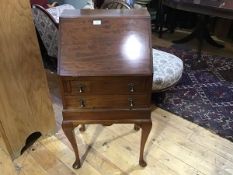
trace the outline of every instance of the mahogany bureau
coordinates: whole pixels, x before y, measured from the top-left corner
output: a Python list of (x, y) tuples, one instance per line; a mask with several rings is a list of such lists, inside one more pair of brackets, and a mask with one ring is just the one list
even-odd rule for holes
[(139, 164), (146, 167), (146, 163), (143, 158), (144, 147), (152, 126), (151, 115), (152, 66), (151, 39), (150, 17), (146, 9), (139, 10), (69, 10), (65, 11), (60, 18), (59, 31), (59, 45), (58, 68), (58, 73), (60, 77), (63, 106), (63, 120), (62, 127), (75, 152), (76, 158), (72, 168), (79, 168), (81, 165), (77, 146), (73, 131), (75, 127), (81, 124), (90, 124), (94, 123), (108, 125), (118, 123), (130, 123), (134, 124), (142, 129)]

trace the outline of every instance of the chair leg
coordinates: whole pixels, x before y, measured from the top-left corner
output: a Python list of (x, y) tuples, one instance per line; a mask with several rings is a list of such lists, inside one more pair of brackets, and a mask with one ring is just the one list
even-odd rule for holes
[(168, 21), (170, 25), (168, 26), (168, 30), (170, 33), (174, 33), (176, 26), (176, 10), (171, 8), (170, 10), (170, 14), (168, 14), (169, 21), (168, 19)]
[(166, 96), (166, 92), (164, 91), (160, 92), (156, 92), (152, 93), (152, 100), (155, 104), (159, 104), (163, 103), (164, 100)]
[(136, 131), (140, 130), (140, 126), (136, 124), (134, 124), (134, 130)]
[(86, 129), (85, 124), (81, 124), (81, 126), (79, 130), (80, 132), (84, 132)]
[(162, 38), (163, 29), (164, 21), (164, 14), (162, 5), (163, 1), (164, 0), (159, 0), (158, 9), (158, 17), (157, 15), (158, 19), (158, 24), (159, 24), (158, 28), (159, 38)]

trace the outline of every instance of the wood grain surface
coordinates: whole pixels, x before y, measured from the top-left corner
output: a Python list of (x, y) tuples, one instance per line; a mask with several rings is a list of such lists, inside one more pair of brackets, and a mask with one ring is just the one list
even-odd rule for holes
[[(153, 70), (152, 72), (151, 35), (150, 18), (146, 9), (139, 10), (104, 10), (88, 11), (84, 10), (68, 11), (67, 17), (62, 16), (59, 26), (59, 44), (58, 67), (58, 74), (60, 78), (62, 94), (63, 112), (63, 118), (62, 127), (65, 134), (73, 148), (76, 158), (72, 168), (76, 169), (81, 167), (79, 153), (76, 140), (73, 133), (74, 127), (80, 124), (93, 123), (100, 123), (104, 125), (109, 125), (115, 123), (133, 123), (138, 125), (142, 130), (139, 163), (143, 168), (147, 165), (143, 157), (144, 153), (144, 147), (152, 126), (150, 115), (152, 80)], [(73, 16), (68, 12), (74, 12)]]
[(114, 10), (98, 10), (93, 12), (84, 10), (77, 10), (81, 15), (74, 14), (74, 16), (65, 17), (61, 18), (59, 26), (60, 37), (59, 40), (59, 53), (58, 57), (59, 61), (58, 68), (58, 74), (62, 76), (103, 76), (146, 75), (151, 75), (152, 69), (151, 37), (150, 19), (147, 10), (126, 10), (122, 11)]
[(230, 19), (233, 19), (233, 1), (231, 0), (188, 0), (164, 0), (163, 3), (163, 5), (169, 6), (169, 7), (177, 9), (200, 14), (218, 17)]
[(64, 95), (81, 95), (83, 96), (91, 94), (99, 95), (104, 93), (105, 95), (108, 94), (133, 94), (131, 95), (137, 94), (141, 94), (147, 92), (151, 90), (151, 85), (146, 82), (150, 81), (150, 77), (142, 76), (132, 77), (123, 76), (125, 77), (106, 77), (71, 77), (73, 78), (67, 77), (61, 77), (64, 82), (63, 86), (64, 90)]
[(107, 127), (100, 125), (86, 125), (86, 132), (79, 132), (79, 128), (75, 129), (76, 137), (82, 159), (82, 168), (75, 170), (71, 166), (75, 158), (71, 146), (61, 130), (54, 136), (41, 140), (35, 144), (24, 154), (18, 158), (12, 163), (8, 154), (0, 150), (0, 162), (5, 162), (0, 165), (0, 172), (4, 175), (35, 175), (90, 175), (106, 175), (110, 174), (129, 175), (214, 175), (233, 175), (233, 143), (216, 135), (201, 127), (182, 118), (165, 111), (157, 108), (152, 114), (153, 127), (146, 146), (146, 159), (149, 165), (145, 168), (142, 168), (137, 165), (137, 159), (139, 152), (140, 132), (133, 130), (133, 124), (122, 125), (118, 124)]
[[(79, 96), (65, 96), (64, 98), (64, 102), (63, 104), (65, 109), (74, 109), (72, 108), (81, 109), (100, 109), (113, 108), (111, 109), (117, 108), (128, 109), (133, 108), (131, 109), (138, 108), (149, 108), (151, 104), (151, 95), (149, 94), (143, 94), (141, 95), (99, 95)], [(83, 106), (81, 106), (81, 100), (83, 104)], [(133, 102), (132, 106), (129, 105)]]
[(12, 1), (5, 0), (1, 0), (0, 13), (0, 26), (1, 30), (0, 35), (0, 51), (1, 55), (0, 64), (0, 81), (1, 79), (0, 88), (0, 123), (4, 132), (3, 137), (10, 154), (13, 158), (19, 156), (21, 150), (28, 136), (33, 133), (38, 131), (45, 135), (53, 133), (55, 126), (54, 114), (49, 96), (48, 88), (45, 74), (42, 63), (32, 17), (30, 5), (28, 0), (10, 0)]

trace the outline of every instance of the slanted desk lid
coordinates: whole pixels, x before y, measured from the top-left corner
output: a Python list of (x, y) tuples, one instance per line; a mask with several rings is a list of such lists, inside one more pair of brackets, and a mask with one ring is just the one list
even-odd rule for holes
[(60, 34), (59, 41), (58, 70), (58, 74), (62, 76), (108, 76), (131, 75), (152, 75), (152, 64), (151, 41), (151, 36), (150, 19), (147, 10), (143, 9), (139, 10), (69, 10), (65, 11), (60, 19), (59, 30)]

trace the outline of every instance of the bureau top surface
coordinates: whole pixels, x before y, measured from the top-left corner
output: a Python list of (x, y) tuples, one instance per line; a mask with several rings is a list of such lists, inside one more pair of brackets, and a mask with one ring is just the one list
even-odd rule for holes
[(151, 36), (150, 19), (146, 10), (77, 10), (71, 11), (67, 10), (61, 15), (59, 27), (59, 43), (58, 66), (58, 74), (62, 76), (104, 76), (139, 75), (152, 75), (152, 64), (151, 41)]
[(150, 18), (150, 16), (147, 10), (145, 9), (107, 9), (94, 9), (96, 10), (88, 9), (79, 9), (71, 10), (65, 9), (67, 10), (64, 10), (60, 17), (61, 21), (63, 19), (67, 19), (81, 17), (85, 18), (90, 17), (106, 17), (110, 18), (115, 17), (119, 17), (138, 18)]

